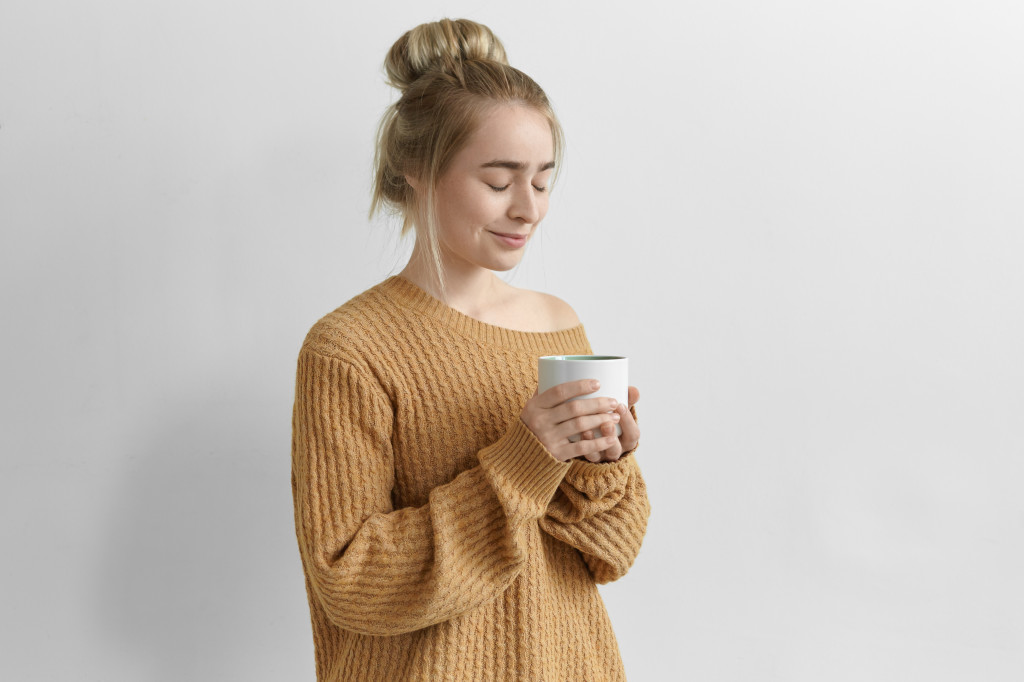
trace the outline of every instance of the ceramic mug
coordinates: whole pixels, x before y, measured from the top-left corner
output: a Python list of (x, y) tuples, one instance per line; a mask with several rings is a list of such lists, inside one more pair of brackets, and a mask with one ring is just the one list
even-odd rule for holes
[[(620, 356), (588, 355), (557, 355), (539, 357), (538, 362), (538, 391), (542, 393), (552, 387), (562, 383), (584, 379), (597, 379), (600, 383), (600, 387), (597, 391), (574, 398), (572, 400), (606, 397), (613, 398), (623, 405), (628, 405), (628, 358)], [(577, 433), (568, 440), (575, 442), (581, 438)], [(621, 436), (621, 426), (616, 424), (616, 433)]]

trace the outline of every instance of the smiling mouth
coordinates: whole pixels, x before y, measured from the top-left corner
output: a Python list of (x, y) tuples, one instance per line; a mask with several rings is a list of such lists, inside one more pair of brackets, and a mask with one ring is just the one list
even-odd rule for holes
[(517, 249), (523, 248), (527, 242), (529, 234), (510, 234), (491, 232), (492, 234), (507, 246)]

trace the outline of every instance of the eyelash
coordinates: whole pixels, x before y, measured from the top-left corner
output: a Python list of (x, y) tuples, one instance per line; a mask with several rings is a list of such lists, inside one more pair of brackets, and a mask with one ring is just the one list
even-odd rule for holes
[[(501, 187), (492, 186), (494, 185), (487, 185), (495, 192), (502, 192), (508, 189), (510, 185), (506, 185)], [(539, 192), (545, 192), (547, 189), (547, 187), (541, 187), (533, 186), (533, 188)]]

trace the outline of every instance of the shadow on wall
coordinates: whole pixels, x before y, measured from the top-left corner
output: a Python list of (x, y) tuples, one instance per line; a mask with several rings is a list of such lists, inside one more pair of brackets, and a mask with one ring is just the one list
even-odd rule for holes
[(290, 488), (290, 399), (255, 403), (255, 387), (235, 385), (214, 395), (193, 396), (161, 412), (166, 416), (129, 458), (105, 534), (104, 564), (98, 589), (97, 626), (113, 639), (122, 654), (154, 681), (237, 679), (283, 679), (296, 676), (296, 666), (308, 665), (312, 678), (312, 650), (304, 585), (295, 541)]

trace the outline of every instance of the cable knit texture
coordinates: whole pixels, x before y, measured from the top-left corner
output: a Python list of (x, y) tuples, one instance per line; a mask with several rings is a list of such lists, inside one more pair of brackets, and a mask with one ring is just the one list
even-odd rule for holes
[(633, 451), (614, 463), (558, 462), (518, 417), (536, 388), (536, 360), (540, 355), (592, 353), (582, 326), (554, 332), (522, 332), (486, 324), (452, 309), (398, 275), (361, 294), (315, 323), (299, 352), (293, 421), (292, 482), (297, 534), (311, 612), (317, 676), (319, 681), (625, 681), (618, 647), (596, 585), (624, 576), (638, 553), (649, 516), (649, 502)]

